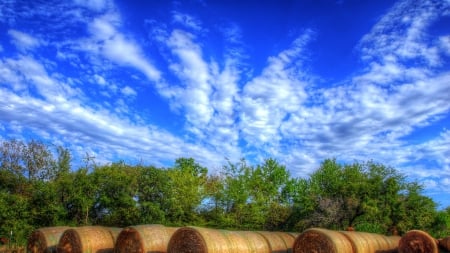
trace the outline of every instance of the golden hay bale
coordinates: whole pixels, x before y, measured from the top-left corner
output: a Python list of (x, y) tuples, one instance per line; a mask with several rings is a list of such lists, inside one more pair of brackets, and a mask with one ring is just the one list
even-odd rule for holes
[(292, 252), (292, 248), (296, 237), (294, 234), (281, 232), (272, 232), (260, 231), (257, 233), (260, 233), (267, 241), (271, 249), (271, 252), (283, 252), (290, 253)]
[(379, 234), (363, 232), (343, 231), (339, 232), (346, 236), (352, 245), (353, 249), (353, 252), (358, 253), (381, 252), (387, 252), (396, 251), (398, 246), (398, 242), (400, 239), (400, 237), (396, 237), (386, 236)]
[(61, 237), (58, 243), (57, 249), (58, 253), (92, 253), (94, 252), (111, 253), (114, 251), (115, 239), (118, 235), (121, 229), (117, 228), (104, 227), (100, 226), (85, 226), (83, 227), (79, 227), (66, 230)]
[(438, 244), (437, 240), (432, 237), (427, 233), (423, 231), (419, 230), (410, 230), (400, 238), (398, 250), (401, 253), (438, 253)]
[(115, 253), (132, 253), (155, 252), (167, 252), (168, 243), (170, 239), (173, 234), (178, 228), (170, 227), (166, 227), (162, 225), (154, 224), (148, 225), (138, 225), (125, 228), (121, 231), (116, 241), (115, 248)]
[(65, 230), (69, 229), (71, 227), (63, 226), (57, 226), (53, 227), (45, 227), (34, 230), (28, 238), (27, 243), (27, 252), (34, 253), (57, 253), (56, 247), (58, 243), (60, 238)]
[(352, 245), (348, 239), (345, 235), (337, 231), (330, 230), (318, 228), (311, 228), (306, 230), (297, 237), (294, 242), (293, 249), (293, 253), (308, 253), (312, 252), (319, 253), (349, 253), (353, 252)]
[(185, 253), (189, 252), (202, 253), (228, 253), (232, 252), (247, 253), (264, 253), (271, 252), (268, 244), (265, 238), (260, 233), (248, 231), (233, 231), (194, 227), (185, 227), (177, 230), (172, 236), (169, 242), (167, 253)]
[(445, 237), (447, 238), (439, 239), (438, 242), (440, 247), (445, 250), (450, 251), (450, 237)]

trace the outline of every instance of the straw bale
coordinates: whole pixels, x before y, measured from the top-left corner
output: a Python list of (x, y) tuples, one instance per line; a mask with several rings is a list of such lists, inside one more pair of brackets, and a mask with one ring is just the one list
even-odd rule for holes
[(357, 232), (341, 231), (341, 233), (347, 237), (352, 245), (353, 249), (353, 252), (357, 253), (376, 252), (389, 252), (396, 251), (398, 246), (399, 237), (395, 237), (387, 236), (379, 234), (363, 232)]
[(70, 228), (66, 226), (56, 226), (54, 227), (45, 227), (34, 230), (28, 238), (27, 243), (27, 252), (34, 253), (57, 253), (57, 246), (58, 242), (64, 231)]
[(337, 231), (330, 230), (318, 228), (311, 228), (306, 230), (297, 237), (294, 242), (293, 249), (293, 253), (308, 253), (312, 252), (319, 253), (350, 253), (354, 251), (352, 245), (346, 236), (341, 233)]
[(170, 239), (173, 234), (178, 228), (170, 227), (166, 227), (162, 225), (156, 224), (150, 224), (146, 225), (138, 225), (125, 228), (121, 231), (116, 241), (115, 248), (115, 253), (131, 253), (154, 252), (167, 252), (168, 243)]
[(293, 234), (281, 232), (275, 232), (259, 231), (258, 233), (262, 234), (264, 236), (268, 243), (271, 249), (271, 252), (282, 252), (291, 253), (294, 242), (296, 236)]
[(264, 253), (271, 252), (268, 244), (265, 238), (260, 233), (248, 231), (231, 231), (225, 230), (194, 227), (185, 227), (177, 230), (170, 239), (167, 253), (183, 253), (187, 252), (204, 253), (228, 253), (232, 252), (247, 253)]
[(269, 252), (270, 248), (270, 246), (267, 242), (266, 238), (262, 235), (258, 233), (251, 231), (240, 231), (239, 233), (246, 238), (249, 245), (252, 250), (251, 252)]
[(58, 253), (90, 253), (94, 252), (111, 253), (114, 251), (115, 237), (116, 239), (118, 235), (120, 230), (119, 228), (113, 228), (98, 226), (86, 226), (82, 227), (73, 228), (69, 229), (64, 232), (59, 241), (57, 247)]
[(438, 244), (437, 240), (432, 237), (424, 231), (418, 230), (410, 230), (400, 238), (398, 250), (401, 253), (438, 253)]

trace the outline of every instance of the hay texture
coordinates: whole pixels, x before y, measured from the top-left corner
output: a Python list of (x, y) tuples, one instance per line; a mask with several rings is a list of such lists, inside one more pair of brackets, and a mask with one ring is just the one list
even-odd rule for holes
[(265, 237), (261, 233), (249, 231), (233, 231), (194, 227), (185, 227), (177, 230), (172, 236), (169, 242), (167, 253), (186, 253), (190, 252), (201, 253), (230, 253), (234, 252), (245, 253), (264, 253), (271, 252), (270, 247)]
[(97, 252), (106, 253), (113, 253), (114, 249), (115, 241), (119, 233), (120, 229), (118, 228), (111, 228), (99, 226), (87, 226), (83, 227), (79, 227), (66, 230), (61, 237), (58, 243), (57, 249), (59, 253), (93, 253)]
[(65, 226), (58, 226), (56, 227), (45, 227), (34, 230), (28, 238), (27, 243), (27, 252), (34, 253), (57, 253), (57, 246), (58, 242), (64, 231), (70, 228)]
[(178, 228), (168, 227), (162, 225), (154, 224), (149, 225), (138, 225), (125, 228), (121, 231), (116, 241), (115, 248), (115, 253), (128, 253), (167, 252), (168, 243), (170, 239), (173, 234)]
[(396, 252), (398, 247), (398, 243), (401, 237), (395, 236), (386, 236), (379, 234), (362, 232), (344, 231), (340, 231), (350, 242), (352, 246), (354, 253), (383, 252)]
[(292, 249), (296, 236), (296, 235), (291, 233), (277, 232), (269, 232), (261, 231), (257, 233), (260, 233), (265, 238), (271, 250), (270, 252), (285, 253), (292, 253)]
[(345, 235), (340, 232), (336, 231), (318, 228), (311, 228), (306, 230), (297, 237), (294, 242), (293, 249), (293, 253), (312, 253), (310, 252), (319, 253), (353, 253), (353, 247), (351, 243)]
[(441, 248), (447, 251), (450, 251), (450, 237), (445, 237), (447, 238), (439, 239), (438, 241), (440, 249)]
[(398, 252), (401, 253), (438, 253), (438, 244), (437, 240), (432, 237), (427, 233), (423, 231), (419, 230), (411, 230), (402, 236), (399, 242)]

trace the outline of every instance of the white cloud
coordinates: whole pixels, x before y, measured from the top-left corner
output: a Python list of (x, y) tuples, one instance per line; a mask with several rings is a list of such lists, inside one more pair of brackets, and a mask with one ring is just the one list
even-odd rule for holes
[(445, 6), (433, 1), (422, 1), (419, 3), (414, 1), (407, 0), (400, 1), (373, 27), (371, 32), (363, 37), (360, 45), (364, 59), (381, 59), (387, 55), (393, 55), (405, 61), (414, 60), (419, 61), (419, 66), (424, 63), (430, 66), (435, 66), (441, 64), (441, 61), (438, 50), (433, 43), (429, 41), (429, 36), (426, 32), (432, 23), (437, 20), (442, 13)]
[(161, 74), (149, 61), (138, 44), (121, 33), (116, 29), (120, 24), (120, 17), (116, 14), (112, 13), (108, 13), (98, 18), (95, 18), (88, 26), (91, 37), (79, 42), (79, 49), (96, 54), (100, 55), (113, 62), (120, 65), (133, 67), (145, 74), (148, 79), (155, 82), (159, 81)]
[[(79, 156), (85, 155), (87, 142), (92, 150), (97, 150), (102, 153), (97, 157), (106, 161), (113, 161), (119, 157), (126, 157), (135, 161), (142, 159), (153, 162), (172, 161), (180, 157), (190, 156), (198, 158), (198, 161), (206, 165), (215, 166), (215, 161), (223, 158), (202, 147), (187, 143), (167, 132), (154, 126), (148, 125), (139, 125), (131, 122), (125, 118), (119, 118), (105, 109), (95, 109), (80, 105), (79, 101), (61, 99), (52, 103), (27, 96), (19, 96), (0, 87), (0, 97), (5, 98), (0, 101), (0, 121), (17, 122), (17, 126), (25, 126), (33, 131), (44, 131), (52, 134), (48, 136), (63, 136), (65, 143), (70, 143), (72, 147), (80, 146)], [(21, 131), (24, 129), (17, 129), (14, 131)]]
[(108, 5), (109, 1), (107, 0), (74, 0), (75, 4), (85, 7), (86, 7), (94, 11), (102, 11), (106, 9)]
[(101, 76), (97, 74), (94, 74), (94, 78), (96, 83), (102, 86), (105, 86), (107, 84), (104, 78)]
[(204, 30), (202, 27), (201, 21), (198, 19), (190, 15), (176, 11), (173, 11), (172, 14), (172, 18), (174, 23), (183, 25), (185, 27), (191, 29), (196, 32), (200, 32)]
[(171, 93), (177, 97), (172, 98), (174, 102), (183, 107), (186, 112), (186, 118), (188, 122), (194, 125), (203, 125), (208, 123), (213, 115), (213, 110), (211, 106), (209, 97), (212, 91), (210, 82), (211, 80), (208, 65), (202, 58), (202, 53), (200, 47), (193, 42), (193, 35), (179, 30), (174, 30), (168, 42), (168, 46), (174, 55), (179, 59), (180, 63), (174, 63), (170, 65), (170, 68), (185, 86), (180, 89), (178, 93)]
[(240, 127), (246, 142), (253, 143), (257, 146), (266, 143), (277, 143), (282, 137), (278, 131), (286, 117), (299, 110), (306, 96), (304, 89), (306, 84), (301, 80), (302, 76), (299, 70), (295, 67), (294, 62), (298, 64), (305, 42), (309, 40), (310, 33), (306, 33), (295, 41), (290, 49), (283, 51), (275, 57), (269, 58), (268, 65), (263, 71), (261, 75), (254, 78), (245, 85), (243, 91), (241, 101)]
[(7, 59), (3, 65), (2, 70), (6, 75), (6, 83), (10, 83), (14, 86), (13, 88), (18, 91), (24, 91), (31, 92), (35, 89), (38, 93), (38, 95), (44, 97), (48, 100), (56, 100), (61, 97), (71, 97), (79, 94), (79, 92), (66, 83), (57, 81), (49, 76), (44, 66), (33, 58), (28, 56), (21, 56), (17, 59)]
[(23, 32), (12, 29), (10, 29), (9, 31), (8, 29), (8, 33), (12, 38), (15, 45), (20, 51), (24, 51), (33, 49), (36, 47), (38, 47), (41, 43), (39, 40), (32, 36)]
[(137, 93), (135, 90), (128, 86), (126, 86), (121, 89), (122, 94), (123, 94), (128, 97), (134, 97), (138, 94)]
[(444, 52), (448, 55), (450, 55), (450, 35), (446, 36), (443, 36), (439, 37), (439, 45)]

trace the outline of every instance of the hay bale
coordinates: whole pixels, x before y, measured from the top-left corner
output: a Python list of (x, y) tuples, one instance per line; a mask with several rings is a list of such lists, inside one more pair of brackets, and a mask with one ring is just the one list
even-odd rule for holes
[(320, 253), (349, 253), (353, 252), (353, 248), (351, 243), (345, 235), (337, 231), (330, 230), (318, 228), (311, 228), (306, 230), (297, 237), (294, 242), (293, 249), (293, 253), (307, 253), (311, 252)]
[(283, 252), (290, 253), (292, 252), (292, 248), (296, 237), (294, 234), (281, 232), (272, 232), (260, 231), (257, 233), (260, 233), (267, 241), (271, 250), (271, 252), (279, 252), (279, 253)]
[(353, 252), (357, 253), (374, 252), (395, 252), (398, 247), (398, 242), (400, 239), (400, 237), (385, 236), (380, 234), (361, 232), (339, 231), (346, 236), (352, 245)]
[(232, 252), (247, 253), (264, 253), (271, 252), (267, 241), (260, 233), (248, 231), (233, 231), (194, 227), (185, 227), (177, 230), (172, 236), (169, 242), (167, 253), (186, 253), (190, 252), (201, 253), (228, 253)]
[(27, 252), (34, 253), (57, 253), (57, 246), (58, 242), (64, 231), (70, 228), (66, 226), (56, 226), (54, 227), (45, 227), (34, 230), (28, 238), (27, 243)]
[(445, 250), (450, 251), (450, 237), (446, 237), (446, 238), (439, 239), (438, 241), (439, 247), (440, 247)]
[(114, 251), (115, 239), (118, 235), (121, 229), (117, 228), (113, 228), (98, 226), (85, 226), (83, 227), (72, 228), (65, 231), (62, 235), (58, 243), (57, 249), (58, 253), (90, 253), (94, 252), (111, 253)]
[(410, 230), (400, 238), (398, 250), (401, 253), (438, 253), (438, 244), (437, 240), (432, 237), (427, 233), (423, 231), (419, 230)]
[(125, 228), (120, 232), (116, 241), (115, 248), (115, 253), (131, 253), (154, 252), (167, 252), (168, 243), (170, 239), (173, 234), (178, 228), (168, 227), (162, 225), (152, 224), (150, 225), (138, 225)]

